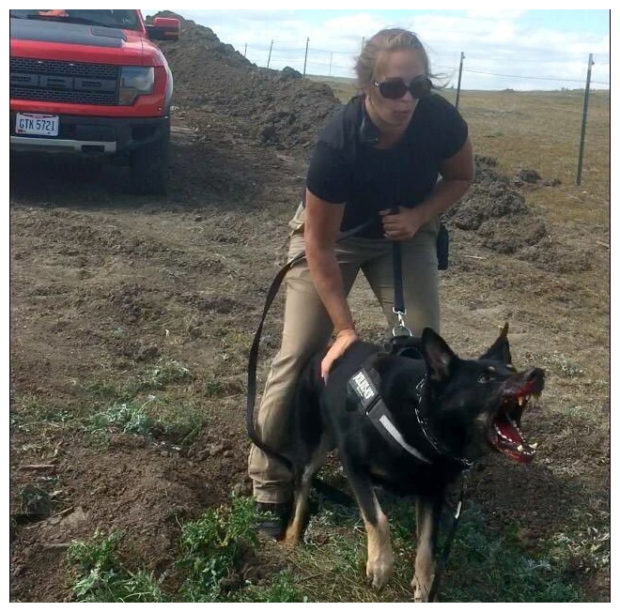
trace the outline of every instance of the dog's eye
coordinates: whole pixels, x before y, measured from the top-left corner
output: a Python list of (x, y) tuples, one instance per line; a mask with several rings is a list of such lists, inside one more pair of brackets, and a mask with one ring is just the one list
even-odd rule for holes
[(484, 384), (490, 382), (495, 379), (495, 377), (493, 373), (486, 371), (488, 372), (484, 372), (478, 377), (478, 382)]

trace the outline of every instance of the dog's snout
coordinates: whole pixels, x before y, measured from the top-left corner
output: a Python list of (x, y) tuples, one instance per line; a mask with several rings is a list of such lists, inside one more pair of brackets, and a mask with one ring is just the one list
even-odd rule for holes
[(532, 368), (525, 373), (525, 378), (526, 382), (543, 382), (545, 377), (545, 371), (540, 368)]

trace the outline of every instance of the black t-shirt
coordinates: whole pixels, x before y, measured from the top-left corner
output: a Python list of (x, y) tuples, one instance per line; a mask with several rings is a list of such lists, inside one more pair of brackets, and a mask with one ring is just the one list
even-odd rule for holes
[[(357, 96), (336, 112), (321, 132), (310, 162), (307, 178), (307, 188), (316, 196), (329, 202), (346, 204), (341, 230), (350, 229), (377, 215), (378, 211), (397, 206), (413, 207), (423, 201), (433, 189), (437, 181), (441, 162), (457, 153), (466, 141), (468, 133), (467, 125), (454, 106), (437, 94), (432, 94), (419, 100), (407, 129), (400, 141), (391, 149), (378, 149), (372, 144), (378, 133), (364, 109), (364, 95)], [(383, 234), (379, 217), (378, 221), (359, 235), (370, 238), (378, 238)]]

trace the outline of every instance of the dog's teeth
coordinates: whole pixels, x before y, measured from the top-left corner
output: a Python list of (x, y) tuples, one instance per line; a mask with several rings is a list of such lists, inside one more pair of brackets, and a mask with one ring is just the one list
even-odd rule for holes
[(518, 403), (520, 407), (523, 406), (524, 400), (523, 396), (520, 396), (518, 399)]
[(523, 452), (524, 448), (523, 445), (519, 445), (517, 448), (517, 449), (519, 452)]
[(536, 443), (533, 443), (529, 445), (530, 447), (531, 448), (535, 450), (538, 446), (538, 445), (537, 441)]

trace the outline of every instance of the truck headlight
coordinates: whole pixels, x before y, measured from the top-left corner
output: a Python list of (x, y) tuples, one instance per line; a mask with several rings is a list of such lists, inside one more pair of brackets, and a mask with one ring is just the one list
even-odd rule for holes
[(125, 66), (121, 68), (119, 95), (119, 105), (132, 105), (137, 96), (152, 93), (154, 88), (154, 67), (129, 66)]

